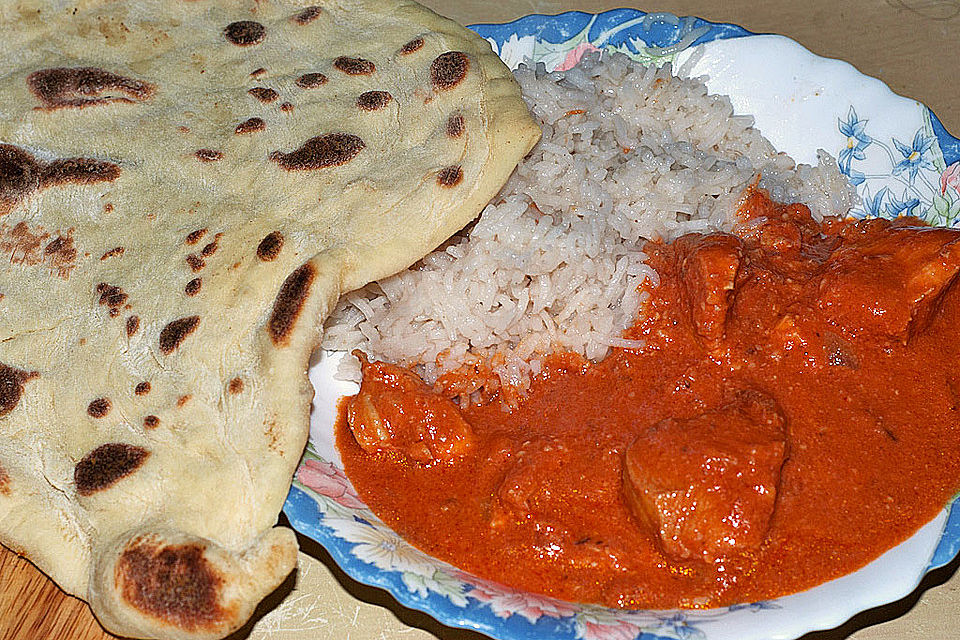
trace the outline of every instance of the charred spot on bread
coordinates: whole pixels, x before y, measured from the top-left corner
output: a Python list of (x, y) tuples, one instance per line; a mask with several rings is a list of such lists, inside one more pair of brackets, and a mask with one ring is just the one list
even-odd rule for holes
[(201, 240), (207, 232), (207, 228), (201, 228), (191, 232), (186, 236), (185, 240), (185, 244), (189, 245), (193, 245), (199, 242), (200, 238)]
[(450, 90), (463, 81), (469, 68), (469, 57), (465, 53), (458, 51), (451, 51), (439, 55), (431, 64), (430, 71), (431, 83), (436, 90), (443, 91)]
[(227, 41), (238, 46), (250, 46), (258, 44), (263, 41), (266, 35), (266, 30), (263, 25), (255, 21), (244, 20), (231, 23), (224, 29), (223, 34)]
[(67, 242), (61, 235), (56, 238), (49, 243), (48, 243), (44, 249), (44, 253), (48, 255), (59, 252), (63, 249)]
[(365, 111), (373, 111), (381, 109), (388, 105), (392, 100), (392, 96), (389, 92), (383, 91), (367, 91), (358, 96), (356, 103), (358, 108)]
[(235, 126), (235, 134), (239, 135), (243, 135), (266, 130), (266, 123), (262, 118), (256, 117), (252, 117)]
[[(51, 235), (41, 226), (31, 227), (23, 220), (14, 225), (0, 224), (0, 252), (8, 254), (10, 263), (30, 266), (43, 264), (49, 268), (51, 275), (55, 275), (65, 280), (69, 278), (69, 274), (76, 265), (77, 252), (72, 238), (73, 228), (69, 229), (65, 235), (58, 233), (58, 237), (44, 245)], [(4, 204), (0, 199), (0, 216), (5, 211)]]
[(202, 258), (195, 254), (190, 253), (185, 258), (186, 262), (192, 272), (199, 272), (206, 266), (205, 262)]
[(113, 181), (119, 177), (121, 171), (119, 166), (110, 162), (87, 158), (68, 158), (55, 160), (45, 166), (43, 173), (41, 187), (53, 186), (65, 184), (90, 184)]
[(462, 136), (465, 131), (465, 121), (462, 114), (457, 113), (450, 116), (447, 121), (446, 126), (446, 134), (452, 138), (458, 138)]
[(315, 88), (327, 83), (328, 79), (324, 74), (316, 72), (304, 74), (298, 77), (295, 82), (296, 85), (301, 88)]
[(278, 231), (273, 231), (265, 236), (258, 245), (256, 253), (259, 260), (267, 262), (276, 260), (282, 249), (284, 241), (283, 235)]
[(39, 70), (30, 74), (26, 79), (28, 87), (41, 104), (43, 109), (50, 110), (65, 108), (82, 108), (113, 103), (126, 103), (131, 104), (148, 100), (154, 93), (155, 87), (151, 84), (94, 67), (81, 67), (73, 68), (59, 67)]
[(164, 545), (150, 538), (141, 538), (133, 540), (122, 552), (115, 567), (115, 582), (124, 601), (143, 612), (185, 631), (195, 631), (213, 627), (226, 616), (220, 604), (220, 591), (225, 579), (205, 557), (205, 548), (197, 544)]
[(322, 13), (322, 9), (318, 6), (308, 6), (292, 16), (292, 20), (299, 25), (304, 25), (308, 24), (317, 18)]
[(463, 179), (463, 169), (458, 165), (445, 167), (439, 171), (437, 177), (437, 183), (442, 187), (449, 188), (458, 185)]
[(175, 320), (167, 324), (161, 331), (159, 338), (159, 346), (160, 350), (164, 355), (168, 355), (178, 348), (187, 337), (194, 332), (199, 324), (200, 320), (199, 316), (194, 315)]
[(107, 306), (109, 317), (114, 317), (118, 316), (121, 310), (127, 303), (129, 296), (121, 287), (103, 282), (97, 284), (96, 291), (99, 295), (98, 302), (100, 306)]
[(254, 87), (248, 90), (248, 94), (249, 94), (258, 100), (263, 103), (270, 103), (276, 101), (279, 97), (278, 92), (274, 89), (262, 87)]
[(216, 233), (213, 240), (204, 246), (200, 253), (201, 257), (210, 257), (215, 254), (219, 247), (219, 242), (223, 234), (221, 233)]
[(52, 267), (57, 269), (72, 268), (73, 263), (77, 256), (77, 251), (74, 244), (74, 238), (70, 235), (59, 235), (44, 247), (44, 251), (45, 257), (49, 262)]
[(87, 158), (73, 158), (59, 159), (48, 162), (40, 161), (29, 152), (14, 145), (0, 143), (0, 215), (8, 212), (16, 205), (34, 193), (46, 188), (68, 184), (80, 184), (84, 185), (117, 180), (121, 172), (120, 167), (111, 162)]
[(217, 150), (203, 148), (196, 151), (193, 155), (200, 161), (206, 163), (220, 161), (223, 157), (223, 153)]
[(5, 416), (17, 406), (24, 391), (24, 383), (35, 378), (39, 377), (39, 373), (35, 371), (28, 372), (20, 369), (3, 364), (0, 364), (0, 417)]
[(191, 280), (185, 285), (184, 292), (187, 296), (194, 296), (200, 291), (202, 284), (202, 279), (198, 277)]
[(270, 155), (270, 159), (277, 163), (280, 167), (288, 171), (299, 170), (314, 170), (342, 165), (354, 159), (366, 146), (362, 139), (355, 135), (347, 133), (332, 133), (308, 139), (301, 147), (289, 153), (275, 151)]
[(41, 183), (42, 171), (41, 165), (32, 154), (21, 148), (10, 144), (0, 144), (0, 213), (4, 213), (39, 188)]
[(361, 58), (356, 58), (344, 56), (340, 56), (334, 60), (333, 65), (335, 68), (348, 75), (368, 75), (373, 74), (376, 70), (375, 64), (371, 61)]
[(305, 263), (290, 274), (283, 283), (275, 299), (273, 309), (267, 325), (267, 330), (274, 345), (279, 346), (285, 346), (289, 343), (290, 337), (303, 309), (310, 292), (310, 288), (316, 276), (315, 267), (310, 263)]
[(127, 336), (131, 337), (136, 334), (139, 328), (140, 324), (140, 318), (136, 315), (132, 315), (127, 318), (125, 328)]
[(74, 481), (78, 494), (82, 496), (88, 496), (108, 488), (135, 471), (142, 465), (150, 454), (147, 450), (142, 447), (123, 443), (107, 443), (100, 446), (90, 452), (76, 464), (74, 471)]
[(112, 404), (108, 397), (102, 397), (93, 400), (88, 404), (87, 411), (88, 415), (95, 418), (101, 418), (105, 417), (111, 412)]
[(400, 49), (400, 55), (408, 55), (417, 51), (421, 49), (424, 45), (424, 39), (420, 36), (409, 41), (403, 45)]

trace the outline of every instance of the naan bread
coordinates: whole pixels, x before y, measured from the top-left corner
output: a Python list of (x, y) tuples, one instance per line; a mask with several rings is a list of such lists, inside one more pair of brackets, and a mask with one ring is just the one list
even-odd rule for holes
[(296, 564), (296, 542), (292, 531), (274, 527), (307, 436), (311, 389), (305, 371), (324, 319), (340, 293), (405, 268), (469, 221), (496, 192), (539, 135), (510, 74), (480, 37), (410, 1), (394, 0), (157, 0), (0, 0), (0, 391), (0, 541), (31, 559), (70, 593), (86, 598), (106, 629), (125, 636), (178, 638), (220, 638), (247, 620), (258, 601), (280, 583)]

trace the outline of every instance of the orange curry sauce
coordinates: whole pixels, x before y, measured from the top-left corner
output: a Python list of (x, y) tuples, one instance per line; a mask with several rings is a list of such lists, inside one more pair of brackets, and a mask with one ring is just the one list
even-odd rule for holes
[(647, 250), (661, 278), (639, 322), (625, 336), (647, 341), (641, 350), (616, 350), (596, 365), (554, 355), (526, 398), (509, 411), (498, 401), (461, 408), (405, 370), (384, 363), (365, 364), (362, 393), (343, 407), (336, 435), (347, 473), (363, 499), (389, 526), (424, 551), (487, 579), (568, 600), (631, 608), (709, 607), (766, 599), (801, 590), (857, 569), (907, 537), (937, 513), (960, 486), (960, 296), (954, 284), (960, 263), (960, 233), (923, 226), (913, 219), (815, 223), (804, 206), (776, 204), (754, 187), (742, 198), (736, 234), (687, 235), (671, 244), (649, 243)]

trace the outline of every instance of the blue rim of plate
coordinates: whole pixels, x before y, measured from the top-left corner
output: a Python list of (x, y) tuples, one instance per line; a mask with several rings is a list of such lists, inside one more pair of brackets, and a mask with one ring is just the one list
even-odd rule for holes
[[(759, 35), (740, 26), (728, 23), (717, 23), (694, 17), (679, 17), (666, 13), (647, 13), (636, 9), (620, 8), (597, 14), (574, 11), (554, 15), (531, 14), (507, 23), (485, 23), (470, 25), (470, 29), (487, 39), (502, 43), (514, 35), (519, 37), (533, 36), (551, 43), (558, 43), (573, 37), (588, 29), (587, 37), (590, 42), (595, 42), (608, 32), (624, 24), (639, 19), (644, 19), (637, 29), (627, 29), (614, 33), (604, 43), (615, 47), (627, 46), (631, 36), (641, 35), (649, 47), (669, 48), (676, 44), (679, 32), (705, 30), (687, 45), (694, 46), (713, 41)], [(927, 108), (932, 122), (932, 128), (948, 166), (960, 160), (960, 139), (949, 134), (937, 116)]]
[[(534, 621), (522, 615), (506, 615), (488, 602), (482, 604), (461, 599), (466, 605), (456, 605), (457, 598), (434, 587), (416, 583), (407, 572), (381, 570), (356, 554), (357, 540), (348, 541), (330, 525), (331, 510), (338, 511), (338, 503), (295, 480), (283, 508), (294, 529), (322, 544), (345, 573), (358, 582), (383, 589), (404, 606), (427, 613), (444, 625), (474, 630), (506, 640), (604, 637), (584, 631), (592, 620), (604, 618), (603, 610), (615, 615), (624, 613), (587, 605), (573, 605), (582, 610), (575, 615), (542, 615)], [(669, 59), (682, 48), (714, 41), (758, 35), (736, 25), (624, 8), (597, 14), (570, 12), (554, 15), (532, 14), (509, 23), (470, 25), (471, 29), (497, 46), (498, 53), (508, 40), (533, 36), (539, 44), (556, 49), (556, 53), (566, 56), (583, 42), (623, 51), (635, 58), (650, 61)], [(692, 620), (682, 611), (643, 611), (626, 629), (634, 630), (636, 640), (707, 640), (707, 634), (697, 626), (705, 621), (715, 622), (728, 613), (744, 610), (758, 611), (779, 606), (773, 603), (751, 603), (718, 610), (712, 621), (709, 611)], [(960, 495), (947, 506), (949, 513), (938, 543), (925, 570), (917, 578), (914, 589), (926, 573), (949, 563), (960, 551), (960, 507)], [(942, 172), (960, 162), (960, 140), (950, 135), (930, 109), (923, 107), (927, 120), (926, 132), (935, 139), (936, 169)], [(359, 529), (383, 527), (369, 511), (340, 509)], [(960, 211), (960, 165), (957, 169), (956, 201), (947, 203)], [(327, 464), (309, 446), (304, 460), (312, 459), (318, 464)], [(831, 618), (831, 622), (807, 627), (802, 633), (839, 624)], [(840, 169), (854, 182), (850, 161)], [(947, 221), (952, 226), (960, 226), (960, 215)], [(457, 570), (445, 565), (455, 575)]]

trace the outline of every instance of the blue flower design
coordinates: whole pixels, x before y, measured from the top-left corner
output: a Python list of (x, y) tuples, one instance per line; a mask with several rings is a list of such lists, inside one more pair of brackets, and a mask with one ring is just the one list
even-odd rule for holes
[(933, 170), (934, 166), (928, 154), (935, 141), (934, 137), (924, 135), (919, 129), (914, 137), (910, 147), (893, 137), (893, 143), (904, 159), (897, 163), (893, 169), (893, 174), (897, 175), (905, 171), (909, 171), (909, 183), (913, 183), (920, 169), (924, 168)]
[(891, 217), (904, 216), (909, 216), (914, 215), (913, 211), (920, 203), (919, 199), (914, 197), (909, 197), (905, 190), (901, 199), (897, 199), (891, 192), (886, 205), (886, 211)]
[[(838, 163), (842, 172), (850, 176), (852, 183), (851, 164), (854, 159), (861, 160), (865, 159), (864, 150), (872, 143), (872, 138), (864, 132), (868, 120), (860, 120), (853, 106), (851, 106), (846, 121), (838, 119), (838, 127), (841, 133), (847, 137), (846, 145), (839, 153)], [(863, 180), (863, 174), (858, 172), (861, 183)]]
[(861, 184), (865, 181), (865, 174), (852, 168), (848, 168), (848, 171), (843, 171), (841, 167), (841, 172), (847, 174), (850, 184), (854, 186), (857, 186)]
[(884, 199), (888, 196), (889, 191), (888, 187), (884, 187), (871, 197), (868, 192), (864, 193), (862, 200), (863, 208), (862, 212), (856, 212), (866, 218), (882, 217), (882, 208)]
[(659, 617), (659, 625), (654, 631), (660, 633), (668, 633), (681, 640), (707, 640), (703, 631), (689, 624), (688, 617), (684, 614), (678, 613), (668, 617)]

